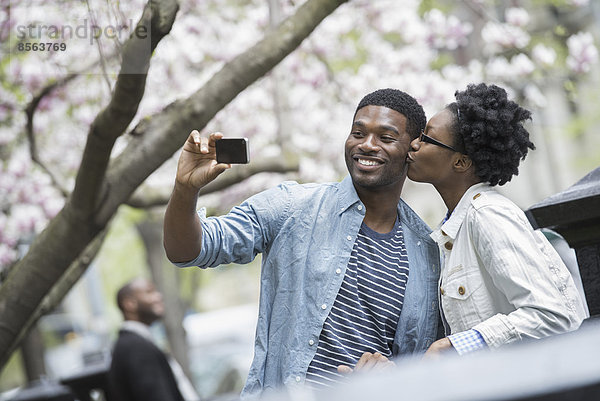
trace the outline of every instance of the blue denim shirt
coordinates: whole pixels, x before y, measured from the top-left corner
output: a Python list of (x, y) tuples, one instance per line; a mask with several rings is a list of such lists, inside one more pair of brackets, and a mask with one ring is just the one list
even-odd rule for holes
[[(259, 253), (263, 253), (259, 313), (256, 331), (254, 358), (242, 396), (253, 394), (272, 388), (304, 382), (305, 373), (315, 353), (322, 327), (340, 288), (357, 234), (365, 214), (365, 210), (348, 175), (341, 183), (299, 185), (294, 182), (285, 182), (277, 187), (255, 195), (223, 216), (206, 218), (202, 216), (203, 239), (201, 254), (194, 260), (177, 266), (211, 267), (231, 263), (249, 263)], [(429, 235), (431, 229), (401, 200), (398, 211), (403, 230), (409, 261), (409, 276), (402, 311), (396, 332), (393, 350), (394, 356), (423, 352), (436, 338), (439, 312), (437, 293), (437, 284), (439, 276), (439, 256), (437, 247)]]

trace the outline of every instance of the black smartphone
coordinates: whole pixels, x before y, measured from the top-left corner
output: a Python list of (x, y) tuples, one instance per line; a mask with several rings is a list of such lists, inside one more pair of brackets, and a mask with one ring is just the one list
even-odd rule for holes
[(216, 147), (216, 159), (218, 163), (237, 164), (245, 164), (249, 163), (249, 157), (248, 138), (223, 138), (216, 141), (215, 145)]

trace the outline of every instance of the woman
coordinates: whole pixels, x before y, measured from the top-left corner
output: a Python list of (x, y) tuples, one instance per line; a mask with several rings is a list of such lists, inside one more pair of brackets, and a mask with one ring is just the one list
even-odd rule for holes
[(409, 164), (408, 177), (414, 181), (432, 183), (449, 209), (443, 223), (431, 235), (439, 246), (443, 261), (439, 287), (443, 319), (448, 336), (432, 344), (426, 354), (430, 356), (454, 348), (459, 354), (485, 347), (494, 348), (517, 340), (541, 337), (577, 329), (587, 314), (571, 276), (558, 255), (542, 234), (533, 230), (523, 212), (512, 202), (494, 190), (494, 186), (504, 184), (517, 174), (519, 163), (534, 146), (523, 124), (532, 114), (509, 99), (502, 88), (492, 85), (471, 85), (464, 91), (455, 93), (456, 100), (429, 120), (424, 133), (412, 142), (407, 160)]

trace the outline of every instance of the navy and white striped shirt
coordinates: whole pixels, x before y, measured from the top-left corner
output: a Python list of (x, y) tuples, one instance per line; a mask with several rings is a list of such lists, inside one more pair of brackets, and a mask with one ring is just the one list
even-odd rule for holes
[(307, 371), (306, 382), (317, 387), (330, 385), (342, 380), (343, 376), (336, 371), (339, 364), (354, 367), (364, 352), (378, 352), (387, 357), (391, 357), (393, 342), (402, 307), (408, 274), (409, 265), (401, 225), (397, 219), (393, 229), (389, 233), (383, 234), (375, 232), (363, 223), (358, 234), (341, 287), (320, 334), (317, 351)]

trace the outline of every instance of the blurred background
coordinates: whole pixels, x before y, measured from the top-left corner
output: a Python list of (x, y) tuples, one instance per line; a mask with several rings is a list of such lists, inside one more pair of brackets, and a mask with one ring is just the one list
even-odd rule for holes
[[(152, 173), (140, 179), (134, 168), (118, 171), (121, 161), (150, 143), (151, 126), (178, 125), (171, 112), (214, 81), (215, 74), (264, 37), (273, 35), (279, 22), (298, 13), (308, 0), (182, 0), (170, 30), (153, 51), (144, 93), (131, 120), (108, 149), (107, 181), (114, 166), (123, 181), (136, 181), (134, 194), (128, 194), (83, 252), (77, 252), (63, 267), (27, 261), (28, 254), (68, 253), (71, 243), (40, 234), (70, 206), (71, 195), (91, 164), (83, 164), (97, 117), (115, 97), (115, 85), (127, 41), (144, 9), (145, 1), (1, 0), (0, 17), (0, 300), (22, 295), (29, 319), (16, 346), (0, 334), (0, 347), (5, 355), (0, 376), (0, 393), (14, 389), (40, 377), (59, 378), (75, 374), (87, 366), (107, 360), (121, 320), (114, 297), (118, 287), (135, 276), (151, 276), (165, 296), (167, 319), (152, 329), (193, 378), (199, 393), (205, 398), (241, 390), (251, 361), (259, 289), (260, 255), (252, 263), (202, 271), (196, 268), (177, 269), (167, 261), (162, 246), (162, 217), (174, 178), (179, 149), (188, 131), (170, 140), (173, 151), (147, 169)], [(470, 83), (495, 83), (508, 90), (510, 97), (534, 112), (528, 127), (537, 148), (523, 163), (518, 176), (499, 189), (524, 209), (568, 187), (600, 164), (600, 72), (597, 48), (600, 43), (600, 2), (593, 0), (376, 0), (351, 0), (333, 10), (299, 46), (204, 123), (181, 113), (188, 126), (250, 139), (251, 165), (236, 166), (219, 178), (224, 184), (199, 199), (210, 215), (221, 214), (251, 195), (288, 179), (303, 182), (339, 181), (347, 174), (342, 151), (356, 105), (365, 94), (383, 87), (399, 88), (417, 97), (430, 117)], [(403, 198), (433, 227), (447, 212), (435, 191), (428, 185), (406, 182)], [(40, 279), (49, 289), (33, 307), (27, 301), (36, 287), (14, 279), (21, 272), (30, 272), (29, 284)], [(0, 326), (14, 328), (1, 306)], [(64, 272), (59, 279), (43, 273), (52, 266)], [(106, 200), (99, 196), (94, 199), (99, 211)], [(150, 160), (140, 156), (140, 166)]]

